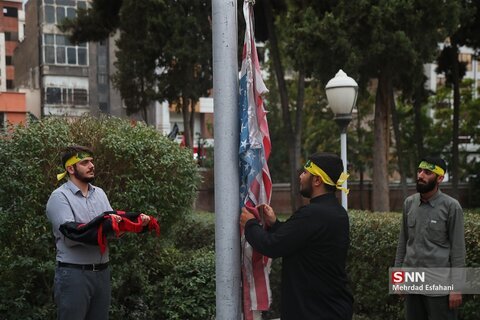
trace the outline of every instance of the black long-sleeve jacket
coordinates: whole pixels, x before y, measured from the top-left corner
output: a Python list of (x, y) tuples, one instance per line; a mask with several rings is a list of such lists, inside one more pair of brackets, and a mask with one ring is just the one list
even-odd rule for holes
[(286, 222), (277, 222), (266, 232), (255, 219), (248, 220), (245, 227), (245, 235), (247, 240), (253, 248), (262, 254), (273, 258), (282, 257), (281, 320), (291, 320), (351, 319), (353, 312), (353, 297), (350, 290), (345, 269), (349, 242), (349, 219), (346, 211), (339, 203), (333, 192), (312, 198), (309, 204), (298, 209)]

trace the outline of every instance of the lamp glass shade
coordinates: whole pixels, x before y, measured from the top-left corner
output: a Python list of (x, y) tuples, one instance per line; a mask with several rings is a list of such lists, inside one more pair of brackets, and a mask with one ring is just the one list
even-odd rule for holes
[(349, 114), (351, 113), (356, 102), (357, 94), (358, 90), (358, 86), (354, 79), (346, 75), (346, 73), (341, 70), (336, 74), (336, 76), (329, 81), (326, 86), (326, 93), (329, 106), (332, 110), (334, 114)]
[(326, 90), (326, 93), (330, 108), (331, 108), (334, 114), (350, 114), (352, 111), (356, 101), (357, 88), (349, 87), (340, 87), (336, 88), (331, 88)]

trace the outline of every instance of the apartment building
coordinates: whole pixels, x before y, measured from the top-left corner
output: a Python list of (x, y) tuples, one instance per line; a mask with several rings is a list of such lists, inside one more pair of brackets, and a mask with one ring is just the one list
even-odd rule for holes
[(26, 112), (25, 95), (14, 92), (14, 78), (15, 72), (13, 62), (13, 53), (24, 33), (24, 13), (22, 9), (22, 0), (11, 0), (7, 1), (0, 1), (0, 8), (1, 12), (0, 17), (0, 130), (2, 130), (9, 124), (17, 124), (25, 122), (27, 116)]
[[(112, 86), (111, 77), (115, 71), (115, 57), (117, 34), (104, 41), (78, 44), (70, 43), (67, 36), (56, 27), (63, 19), (75, 17), (78, 9), (88, 7), (89, 1), (82, 0), (29, 0), (25, 5), (25, 36), (15, 51), (14, 61), (15, 67), (15, 87), (26, 94), (27, 107), (31, 113), (39, 117), (52, 116), (67, 116), (76, 117), (86, 113), (96, 114), (103, 113), (124, 118), (128, 117), (119, 92)], [(148, 123), (164, 133), (170, 132), (176, 122), (183, 131), (183, 118), (166, 102), (154, 102), (147, 112)], [(195, 117), (195, 131), (203, 137), (209, 134), (207, 128), (213, 116), (213, 98), (206, 98), (201, 101), (198, 108), (199, 113)], [(141, 120), (141, 115), (130, 115), (128, 119)]]
[(88, 43), (74, 44), (69, 41), (67, 36), (60, 31), (57, 26), (64, 18), (74, 18), (78, 8), (87, 8), (87, 1), (75, 0), (29, 0), (25, 5), (25, 36), (15, 51), (14, 59), (15, 71), (15, 85), (19, 91), (27, 93), (27, 107), (40, 116), (69, 116), (76, 117), (86, 113), (108, 112), (110, 108), (109, 104), (112, 99), (110, 95), (108, 56), (109, 40), (102, 43)]

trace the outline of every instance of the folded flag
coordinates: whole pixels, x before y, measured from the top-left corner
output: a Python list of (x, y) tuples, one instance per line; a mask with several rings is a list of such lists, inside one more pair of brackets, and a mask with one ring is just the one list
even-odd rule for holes
[[(59, 226), (60, 232), (66, 237), (72, 240), (92, 245), (98, 245), (102, 254), (105, 252), (107, 245), (107, 234), (114, 234), (117, 238), (124, 232), (130, 232), (137, 233), (155, 230), (157, 236), (160, 236), (160, 227), (157, 220), (154, 217), (150, 216), (150, 221), (146, 226), (142, 226), (141, 213), (120, 211), (116, 210), (105, 212), (93, 219), (89, 223), (67, 222)], [(122, 220), (118, 223), (111, 215), (114, 214), (122, 217)]]

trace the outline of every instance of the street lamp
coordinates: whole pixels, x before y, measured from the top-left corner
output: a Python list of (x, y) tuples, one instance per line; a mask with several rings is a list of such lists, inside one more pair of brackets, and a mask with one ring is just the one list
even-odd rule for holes
[[(337, 73), (334, 78), (330, 79), (326, 86), (326, 93), (329, 106), (335, 115), (334, 119), (341, 129), (341, 156), (344, 168), (347, 169), (347, 139), (346, 134), (348, 125), (352, 118), (352, 111), (357, 99), (358, 90), (358, 86), (355, 80), (348, 76), (341, 68)], [(342, 205), (346, 210), (348, 209), (347, 200), (347, 196), (345, 192), (342, 192)], [(347, 188), (347, 182), (345, 181), (342, 187)]]

